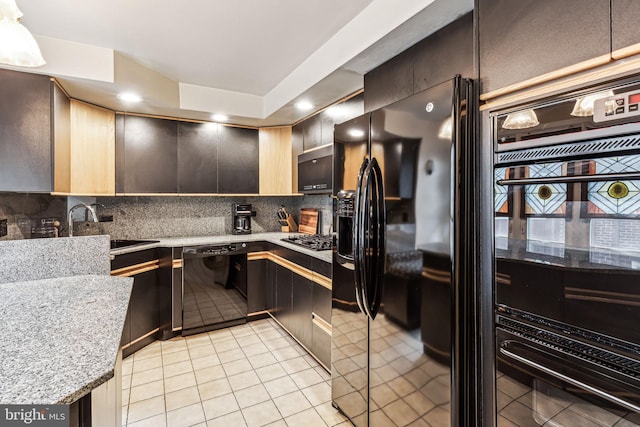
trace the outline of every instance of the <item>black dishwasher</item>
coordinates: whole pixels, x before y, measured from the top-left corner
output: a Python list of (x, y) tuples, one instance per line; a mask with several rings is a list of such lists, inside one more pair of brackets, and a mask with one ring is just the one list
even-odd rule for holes
[(246, 256), (249, 246), (245, 243), (235, 243), (220, 245), (206, 245), (187, 247), (183, 248), (182, 336), (189, 335), (245, 323), (247, 316), (247, 307)]

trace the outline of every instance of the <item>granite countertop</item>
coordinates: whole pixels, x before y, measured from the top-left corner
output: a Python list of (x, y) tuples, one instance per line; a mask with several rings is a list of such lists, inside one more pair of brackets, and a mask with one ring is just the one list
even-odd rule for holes
[(265, 241), (282, 246), (330, 263), (332, 262), (332, 250), (319, 251), (315, 251), (280, 240), (300, 233), (267, 232), (269, 233), (259, 233), (244, 235), (228, 235), (182, 237), (160, 238), (156, 238), (155, 242), (116, 249), (111, 251), (111, 255), (118, 255), (158, 247), (179, 247), (194, 246), (208, 244), (221, 244), (239, 242), (250, 242)]
[(3, 326), (2, 346), (0, 348), (0, 404), (36, 404), (73, 403), (113, 376), (133, 281), (132, 278), (111, 277), (106, 275), (85, 275), (77, 276), (0, 284), (0, 316)]

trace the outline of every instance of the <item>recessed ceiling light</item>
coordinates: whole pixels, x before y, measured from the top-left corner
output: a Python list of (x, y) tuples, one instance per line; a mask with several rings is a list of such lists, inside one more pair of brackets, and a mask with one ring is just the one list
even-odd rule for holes
[(217, 122), (225, 122), (229, 120), (229, 118), (227, 115), (218, 113), (216, 114), (214, 114), (211, 116), (212, 120), (213, 120)]
[(307, 111), (313, 109), (314, 107), (315, 106), (311, 103), (307, 101), (300, 101), (295, 104), (295, 106), (296, 108), (303, 111)]
[(355, 138), (359, 138), (365, 135), (365, 133), (363, 130), (355, 128), (348, 130), (348, 134), (353, 137)]
[(142, 101), (142, 99), (139, 95), (132, 93), (120, 93), (119, 95), (118, 93), (118, 98), (123, 101), (128, 102), (136, 103)]

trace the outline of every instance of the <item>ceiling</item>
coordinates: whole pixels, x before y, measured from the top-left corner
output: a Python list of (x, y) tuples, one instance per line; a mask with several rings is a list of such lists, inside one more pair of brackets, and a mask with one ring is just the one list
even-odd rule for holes
[[(317, 110), (363, 87), (363, 74), (472, 9), (473, 0), (415, 0), (399, 2), (392, 0), (324, 0), (320, 1), (280, 0), (188, 0), (179, 2), (166, 0), (114, 0), (107, 2), (94, 0), (16, 0), (24, 15), (21, 21), (36, 37), (47, 63), (43, 68), (28, 70), (56, 76), (70, 96), (117, 110), (204, 120), (210, 120), (211, 113), (226, 113), (232, 123), (254, 126), (291, 124), (313, 112), (295, 109), (294, 102), (304, 99), (311, 101)], [(127, 104), (116, 98), (122, 90), (140, 94), (145, 101), (138, 104)]]

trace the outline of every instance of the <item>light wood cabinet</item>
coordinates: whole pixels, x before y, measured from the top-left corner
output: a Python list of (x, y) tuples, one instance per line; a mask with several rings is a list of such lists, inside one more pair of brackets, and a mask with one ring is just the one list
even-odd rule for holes
[(70, 107), (70, 137), (67, 144), (56, 143), (55, 160), (54, 189), (55, 193), (86, 195), (115, 195), (115, 115), (113, 111), (94, 106), (77, 100), (71, 100)]
[(264, 128), (259, 130), (259, 193), (262, 195), (285, 195), (292, 194), (292, 130), (291, 126), (285, 126), (283, 127)]

